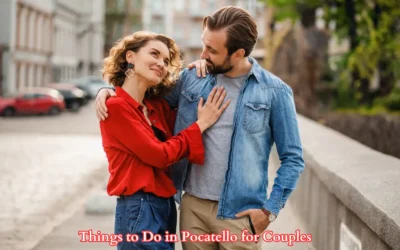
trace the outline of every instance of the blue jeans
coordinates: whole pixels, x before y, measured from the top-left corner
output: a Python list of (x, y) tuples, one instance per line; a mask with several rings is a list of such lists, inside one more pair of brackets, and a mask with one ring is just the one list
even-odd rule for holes
[[(136, 249), (145, 250), (170, 250), (174, 249), (174, 244), (165, 241), (165, 232), (167, 231), (171, 234), (176, 234), (176, 209), (173, 197), (169, 198), (164, 198), (158, 197), (153, 194), (140, 191), (132, 195), (117, 198), (117, 202), (115, 220), (115, 234), (121, 234), (123, 237), (123, 242), (120, 242), (117, 247), (118, 250), (132, 250)], [(149, 239), (151, 234), (162, 236), (162, 240), (158, 242)], [(149, 242), (143, 242), (145, 236), (142, 231), (149, 231), (146, 235)], [(133, 235), (130, 239), (126, 239), (128, 234)]]

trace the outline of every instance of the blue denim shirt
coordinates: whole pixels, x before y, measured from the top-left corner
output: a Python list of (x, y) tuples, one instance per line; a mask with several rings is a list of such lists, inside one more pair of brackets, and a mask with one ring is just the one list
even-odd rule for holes
[[(228, 167), (218, 207), (217, 218), (235, 218), (235, 214), (244, 210), (263, 207), (267, 210), (277, 215), (284, 206), (289, 196), (296, 186), (300, 175), (304, 168), (304, 164), (292, 89), (280, 79), (261, 67), (253, 58), (248, 58), (252, 65), (251, 71), (240, 92), (233, 120), (233, 130), (229, 155)], [(175, 134), (187, 127), (197, 120), (197, 107), (200, 96), (206, 100), (212, 89), (216, 84), (216, 77), (209, 75), (205, 78), (198, 78), (195, 69), (186, 70), (182, 72), (175, 88), (166, 98), (170, 105), (179, 108), (174, 131)], [(186, 158), (171, 166), (172, 179), (178, 191), (175, 199), (180, 204), (184, 183), (191, 165)], [(267, 199), (268, 173), (268, 162), (272, 146), (275, 142), (281, 163), (270, 195)]]

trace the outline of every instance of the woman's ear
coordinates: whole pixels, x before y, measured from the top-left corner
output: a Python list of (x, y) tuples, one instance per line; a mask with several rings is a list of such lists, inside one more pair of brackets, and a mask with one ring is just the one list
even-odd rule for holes
[(128, 63), (130, 63), (134, 64), (135, 58), (136, 53), (130, 50), (129, 49), (126, 53), (126, 57), (125, 55), (126, 58), (125, 58)]

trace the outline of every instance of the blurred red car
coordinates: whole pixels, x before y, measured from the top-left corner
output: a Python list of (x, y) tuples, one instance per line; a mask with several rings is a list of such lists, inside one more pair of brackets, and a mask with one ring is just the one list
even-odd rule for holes
[(6, 97), (0, 98), (0, 114), (4, 116), (11, 116), (17, 114), (46, 114), (55, 115), (65, 110), (65, 106), (64, 99), (60, 92), (54, 89), (48, 88), (33, 88), (31, 89), (25, 90), (11, 97)]

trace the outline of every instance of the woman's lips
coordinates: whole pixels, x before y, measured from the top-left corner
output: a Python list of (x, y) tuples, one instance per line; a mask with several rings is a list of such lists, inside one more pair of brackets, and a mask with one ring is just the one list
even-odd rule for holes
[(158, 76), (161, 77), (162, 73), (160, 70), (153, 69), (153, 71), (155, 71)]

